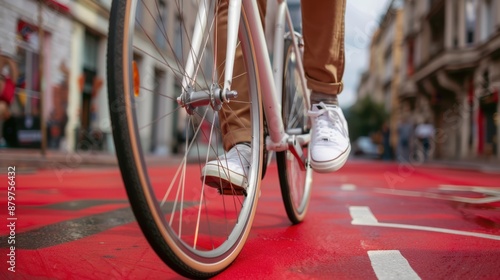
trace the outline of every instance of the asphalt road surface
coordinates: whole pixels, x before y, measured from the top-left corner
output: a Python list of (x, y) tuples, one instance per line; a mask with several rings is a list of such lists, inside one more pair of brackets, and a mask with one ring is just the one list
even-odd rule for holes
[[(234, 263), (215, 279), (500, 279), (500, 174), (440, 167), (419, 167), (403, 164), (372, 161), (350, 161), (341, 171), (331, 174), (315, 174), (310, 208), (306, 221), (293, 227), (287, 219), (280, 196), (276, 166), (271, 165), (263, 184), (259, 207), (250, 236), (243, 250)], [(15, 216), (8, 215), (8, 176), (7, 170), (0, 174), (2, 219), (4, 224), (0, 232), (0, 279), (180, 279), (177, 275), (163, 264), (147, 244), (130, 210), (119, 172), (115, 167), (62, 170), (50, 169), (37, 171), (16, 169)], [(12, 251), (8, 242), (15, 239), (15, 272), (12, 272)]]

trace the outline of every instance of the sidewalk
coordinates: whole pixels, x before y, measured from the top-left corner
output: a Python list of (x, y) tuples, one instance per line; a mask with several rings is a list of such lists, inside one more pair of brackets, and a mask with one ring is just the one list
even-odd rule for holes
[[(48, 150), (45, 156), (42, 156), (40, 150), (32, 149), (0, 149), (0, 168), (11, 166), (23, 167), (33, 169), (44, 169), (68, 167), (72, 168), (87, 167), (117, 167), (117, 160), (115, 154), (103, 152), (89, 152), (83, 151), (69, 152)], [(489, 173), (496, 173), (500, 174), (500, 160), (463, 160), (459, 161), (449, 160), (433, 160), (419, 166), (430, 168), (450, 168), (462, 170), (474, 170)], [(155, 164), (170, 164), (181, 161), (182, 157), (178, 155), (153, 155), (148, 157), (148, 162)], [(198, 152), (205, 157), (207, 148), (201, 145)], [(194, 149), (193, 154), (188, 156), (188, 162), (192, 162), (196, 160), (198, 156), (194, 154)]]
[(86, 152), (82, 151), (74, 152), (69, 152), (49, 150), (47, 151), (45, 156), (42, 156), (41, 151), (37, 149), (0, 149), (0, 167), (3, 168), (9, 166), (13, 166), (25, 168), (46, 169), (61, 167), (70, 167), (74, 168), (96, 166), (117, 166), (117, 160), (114, 154), (98, 152)]
[(428, 167), (445, 168), (450, 168), (462, 170), (474, 170), (486, 173), (496, 173), (500, 174), (500, 160), (494, 159), (486, 160), (488, 159), (477, 159), (473, 160), (433, 160), (428, 162), (424, 166)]
[[(12, 166), (29, 169), (48, 169), (61, 168), (100, 167), (118, 167), (118, 162), (115, 154), (107, 152), (93, 151), (82, 151), (68, 152), (64, 151), (48, 150), (45, 156), (42, 156), (41, 151), (37, 149), (0, 149), (0, 168)], [(180, 155), (148, 155), (147, 160), (148, 164), (158, 165), (167, 164), (171, 164), (181, 162), (184, 158)], [(192, 149), (187, 158), (188, 163), (197, 161), (200, 154), (204, 159), (209, 148), (205, 145), (198, 145), (196, 149)]]

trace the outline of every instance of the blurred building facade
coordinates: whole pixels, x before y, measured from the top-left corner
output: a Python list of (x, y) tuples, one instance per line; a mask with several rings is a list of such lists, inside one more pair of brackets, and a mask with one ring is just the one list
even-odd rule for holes
[[(65, 4), (54, 1), (47, 1), (47, 4), (39, 5), (39, 1), (18, 1), (6, 0), (0, 2), (0, 55), (14, 61), (20, 75), (15, 82), (15, 95), (10, 108), (12, 114), (18, 118), (19, 131), (18, 136), (22, 147), (35, 147), (40, 144), (41, 137), (40, 126), (41, 116), (53, 123), (53, 133), (62, 136), (67, 116), (64, 108), (68, 93), (65, 87), (67, 78), (67, 69), (71, 64), (71, 41), (73, 20), (69, 9)], [(40, 94), (42, 87), (42, 82), (45, 90), (43, 109), (40, 100)], [(40, 32), (41, 25), (44, 33)]]
[[(31, 125), (20, 134), (32, 144), (21, 146), (27, 148), (39, 148), (41, 140), (40, 121), (42, 113), (47, 126), (47, 141), (48, 148), (72, 151), (114, 151), (109, 114), (106, 79), (106, 58), (109, 15), (112, 0), (46, 0), (42, 1), (30, 0), (6, 0), (0, 2), (0, 54), (14, 60), (21, 72), (17, 87), (15, 100), (10, 107), (13, 115)], [(146, 91), (155, 92), (171, 90), (180, 86), (171, 69), (161, 62), (163, 58), (174, 59), (187, 51), (174, 46), (175, 51), (169, 51), (154, 18), (147, 14), (149, 10), (143, 9), (139, 14), (135, 33), (137, 46), (134, 56), (141, 73), (148, 73), (141, 77), (141, 93), (136, 99), (140, 124), (154, 123), (141, 129), (141, 136), (144, 149), (156, 153), (165, 153), (171, 150), (174, 145), (178, 124), (168, 123), (160, 117), (163, 106), (175, 106), (156, 94), (150, 94)], [(176, 7), (168, 7), (167, 2), (159, 8), (166, 33), (184, 36), (182, 26), (191, 26), (194, 21), (194, 2), (190, 1), (184, 7), (184, 15), (176, 14)], [(43, 46), (39, 45), (40, 28), (43, 29)], [(43, 90), (44, 108), (40, 108), (40, 94)], [(158, 46), (161, 52), (155, 51)]]
[[(386, 12), (382, 18), (379, 26), (372, 38), (370, 45), (370, 59), (368, 69), (362, 74), (358, 89), (358, 98), (363, 98), (370, 96), (372, 100), (378, 103), (384, 104), (386, 111), (391, 113), (389, 124), (392, 131), (396, 131), (400, 116), (398, 114), (399, 102), (398, 93), (401, 82), (400, 79), (403, 33), (403, 16), (402, 1), (391, 1)], [(391, 133), (392, 138), (391, 142), (394, 147), (397, 145), (397, 134)]]
[(109, 12), (111, 0), (94, 1), (90, 0), (46, 0), (42, 1), (28, 0), (5, 0), (0, 3), (0, 54), (14, 60), (21, 72), (16, 84), (16, 95), (10, 107), (13, 114), (23, 122), (19, 138), (22, 143), (21, 147), (38, 148), (41, 142), (40, 120), (44, 120), (47, 127), (47, 147), (52, 149), (77, 150), (93, 150), (112, 149), (104, 141), (111, 131), (107, 109), (107, 98), (105, 80), (105, 59)]
[[(371, 76), (387, 75), (393, 84), (396, 83), (395, 98), (391, 103), (378, 96), (378, 100), (392, 105), (391, 115), (395, 123), (409, 118), (415, 125), (428, 120), (436, 127), (434, 158), (451, 159), (500, 158), (499, 142), (500, 124), (500, 105), (498, 99), (500, 87), (500, 0), (429, 0), (423, 1), (405, 0), (402, 6), (402, 39), (400, 43), (402, 58), (391, 67), (379, 61), (383, 55), (377, 51), (380, 47), (379, 41), (387, 26), (382, 25), (373, 37), (370, 68), (363, 76), (359, 88), (360, 97), (373, 88), (381, 88)], [(398, 46), (397, 35), (393, 42)]]

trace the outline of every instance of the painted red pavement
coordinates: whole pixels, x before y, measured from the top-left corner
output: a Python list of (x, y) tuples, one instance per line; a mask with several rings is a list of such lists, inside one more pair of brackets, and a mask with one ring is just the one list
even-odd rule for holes
[[(306, 222), (292, 227), (287, 219), (280, 197), (276, 167), (272, 165), (264, 180), (258, 212), (248, 241), (239, 257), (218, 279), (380, 279), (367, 252), (398, 250), (414, 272), (423, 279), (500, 279), (500, 240), (474, 236), (381, 226), (352, 224), (353, 217), (350, 211), (355, 206), (367, 206), (380, 223), (438, 228), (500, 237), (500, 175), (460, 170), (417, 167), (392, 163), (351, 161), (340, 171), (333, 174), (315, 174), (313, 194)], [(27, 174), (18, 169), (16, 176), (16, 273), (7, 271), (8, 250), (6, 237), (9, 233), (5, 226), (1, 227), (0, 279), (179, 279), (177, 275), (164, 265), (149, 247), (131, 214), (118, 170), (113, 168), (101, 169), (74, 169), (62, 174), (56, 170), (45, 170)], [(100, 219), (108, 219), (110, 228), (81, 230), (75, 221), (93, 216), (97, 224)], [(0, 174), (2, 185), (0, 207), (6, 210), (6, 187), (7, 175)], [(488, 202), (479, 204), (459, 201), (463, 198), (474, 199), (491, 198)], [(472, 191), (463, 186), (480, 186), (493, 192)], [(89, 206), (81, 201), (94, 201)], [(443, 185), (459, 186), (450, 188)]]

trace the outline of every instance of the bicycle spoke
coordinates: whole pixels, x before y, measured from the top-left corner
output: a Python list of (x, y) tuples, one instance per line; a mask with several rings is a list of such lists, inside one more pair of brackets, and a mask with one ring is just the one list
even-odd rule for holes
[[(113, 123), (113, 135), (121, 172), (133, 210), (138, 222), (148, 241), (162, 260), (173, 267), (181, 267), (187, 277), (204, 278), (212, 276), (232, 261), (243, 245), (254, 216), (261, 176), (262, 130), (262, 110), (259, 106), (258, 75), (255, 60), (255, 48), (248, 34), (248, 25), (244, 21), (236, 47), (251, 51), (243, 54), (244, 64), (233, 77), (232, 81), (248, 80), (234, 84), (248, 84), (249, 89), (232, 89), (246, 94), (231, 100), (231, 104), (224, 101), (220, 109), (214, 98), (221, 86), (225, 62), (219, 52), (224, 48), (220, 22), (227, 6), (222, 1), (144, 0), (113, 0), (110, 16), (108, 56), (108, 84), (110, 100), (117, 104), (111, 112)], [(222, 149), (227, 126), (218, 125), (228, 117), (251, 131), (250, 149), (244, 153), (252, 163), (249, 171), (245, 169), (244, 180), (248, 187), (246, 193), (238, 189), (229, 187), (224, 191), (214, 183), (216, 176), (207, 181), (206, 165), (211, 161), (229, 181), (234, 174), (221, 167), (228, 164), (221, 157), (228, 153)], [(248, 105), (250, 109), (249, 119), (237, 115), (237, 110), (231, 107)], [(188, 96), (188, 100), (178, 102), (178, 98)], [(237, 151), (234, 158), (244, 156)]]

